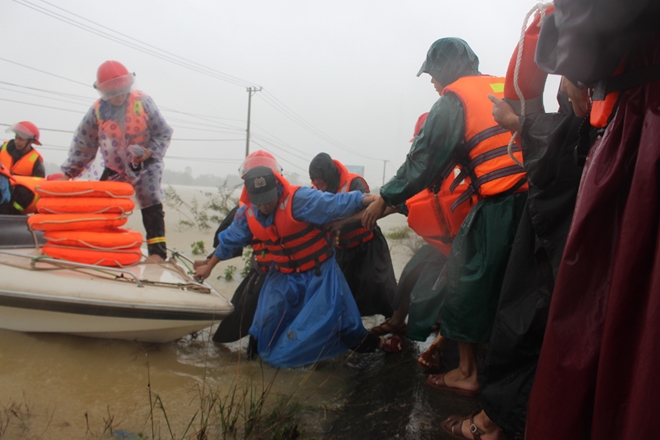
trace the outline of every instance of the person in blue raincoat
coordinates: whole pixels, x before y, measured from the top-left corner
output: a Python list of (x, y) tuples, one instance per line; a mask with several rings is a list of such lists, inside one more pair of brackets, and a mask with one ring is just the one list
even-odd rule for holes
[(346, 281), (335, 260), (333, 249), (320, 225), (341, 217), (347, 217), (369, 205), (376, 197), (356, 191), (338, 194), (323, 193), (309, 188), (292, 186), (285, 178), (267, 167), (256, 167), (246, 173), (245, 182), (250, 202), (239, 209), (231, 226), (219, 234), (219, 244), (208, 263), (197, 268), (195, 276), (205, 280), (219, 261), (230, 258), (235, 249), (246, 246), (255, 238), (262, 241), (273, 255), (273, 262), (263, 286), (252, 325), (248, 333), (257, 340), (257, 351), (265, 362), (275, 367), (292, 367), (309, 364), (333, 357), (350, 349), (360, 352), (372, 351), (378, 348), (388, 351), (399, 351), (403, 348), (400, 338), (383, 339), (371, 334), (364, 328), (357, 306)]

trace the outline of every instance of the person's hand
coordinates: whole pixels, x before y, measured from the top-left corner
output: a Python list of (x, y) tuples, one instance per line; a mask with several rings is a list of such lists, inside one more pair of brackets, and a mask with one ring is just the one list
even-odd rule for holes
[(378, 197), (363, 211), (362, 218), (362, 225), (367, 229), (372, 229), (376, 226), (376, 222), (383, 214), (387, 206), (385, 202), (382, 197)]
[(134, 157), (133, 160), (136, 163), (141, 163), (143, 162), (152, 156), (152, 151), (147, 149), (143, 147), (139, 147), (143, 150), (144, 154), (140, 157)]
[(210, 275), (213, 268), (210, 264), (203, 264), (205, 265), (198, 266), (196, 269), (194, 276), (195, 280), (201, 282), (207, 279)]
[(512, 131), (520, 132), (521, 129), (519, 116), (515, 112), (511, 105), (489, 93), (488, 98), (493, 104), (492, 114), (496, 122), (503, 128)]
[(203, 259), (205, 260), (195, 260), (193, 263), (193, 269), (196, 269), (207, 264), (210, 261), (207, 259)]
[(569, 100), (572, 104), (575, 115), (580, 118), (586, 117), (589, 112), (591, 105), (590, 99), (588, 93), (588, 88), (585, 86), (577, 86), (565, 77), (562, 77), (560, 88), (560, 92), (568, 96)]

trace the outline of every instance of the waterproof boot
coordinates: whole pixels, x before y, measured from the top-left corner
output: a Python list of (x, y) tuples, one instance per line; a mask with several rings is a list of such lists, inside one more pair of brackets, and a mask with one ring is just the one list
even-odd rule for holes
[(167, 257), (167, 253), (165, 233), (164, 213), (162, 204), (156, 204), (141, 210), (143, 223), (147, 235), (148, 255), (159, 255), (164, 261)]

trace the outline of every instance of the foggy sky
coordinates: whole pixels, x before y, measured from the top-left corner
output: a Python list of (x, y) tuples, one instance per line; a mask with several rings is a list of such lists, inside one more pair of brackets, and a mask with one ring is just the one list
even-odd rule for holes
[[(152, 96), (174, 130), (174, 138), (165, 159), (166, 168), (181, 171), (190, 166), (195, 174), (235, 174), (245, 152), (245, 134), (249, 85), (264, 87), (252, 99), (252, 150), (263, 148), (275, 154), (287, 173), (295, 172), (306, 179), (309, 160), (322, 150), (347, 164), (365, 166), (365, 177), (373, 187), (382, 185), (384, 160), (388, 160), (385, 180), (390, 178), (405, 158), (416, 119), (438, 99), (428, 75), (415, 76), (432, 41), (450, 35), (466, 39), (480, 58), (480, 72), (503, 76), (520, 33), (522, 21), (535, 2), (527, 0), (487, 1), (306, 1), (116, 0), (109, 2), (82, 0), (0, 0), (3, 34), (0, 57), (0, 125), (28, 119), (42, 128), (42, 154), (46, 162), (63, 163), (75, 128), (99, 94), (92, 88), (98, 66), (108, 58), (120, 61), (136, 74), (136, 88)], [(545, 89), (546, 109), (556, 111), (557, 78), (550, 78)], [(153, 56), (153, 52), (185, 64), (182, 58), (195, 63), (195, 69), (214, 70), (213, 77)], [(77, 27), (84, 26), (141, 47), (145, 53)]]

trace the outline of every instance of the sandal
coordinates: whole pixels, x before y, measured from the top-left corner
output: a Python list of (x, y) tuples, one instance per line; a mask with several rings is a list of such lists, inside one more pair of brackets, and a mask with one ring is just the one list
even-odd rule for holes
[(440, 425), (443, 430), (454, 438), (459, 439), (466, 439), (470, 440), (469, 437), (464, 436), (462, 430), (462, 425), (464, 421), (469, 419), (470, 423), (469, 428), (474, 440), (481, 440), (481, 436), (486, 433), (474, 424), (474, 416), (479, 413), (476, 411), (466, 417), (456, 416), (449, 416), (446, 420), (442, 421)]
[(390, 353), (397, 353), (403, 351), (403, 342), (401, 338), (397, 335), (393, 335), (383, 339), (380, 348), (384, 351)]
[(441, 368), (443, 364), (443, 353), (436, 345), (432, 344), (428, 349), (421, 354), (417, 361), (418, 365), (425, 370), (431, 373), (438, 372)]
[(369, 331), (373, 334), (377, 336), (381, 336), (392, 333), (393, 334), (405, 334), (407, 329), (407, 325), (405, 322), (398, 325), (394, 325), (390, 323), (390, 319), (386, 319), (382, 324), (371, 328)]

